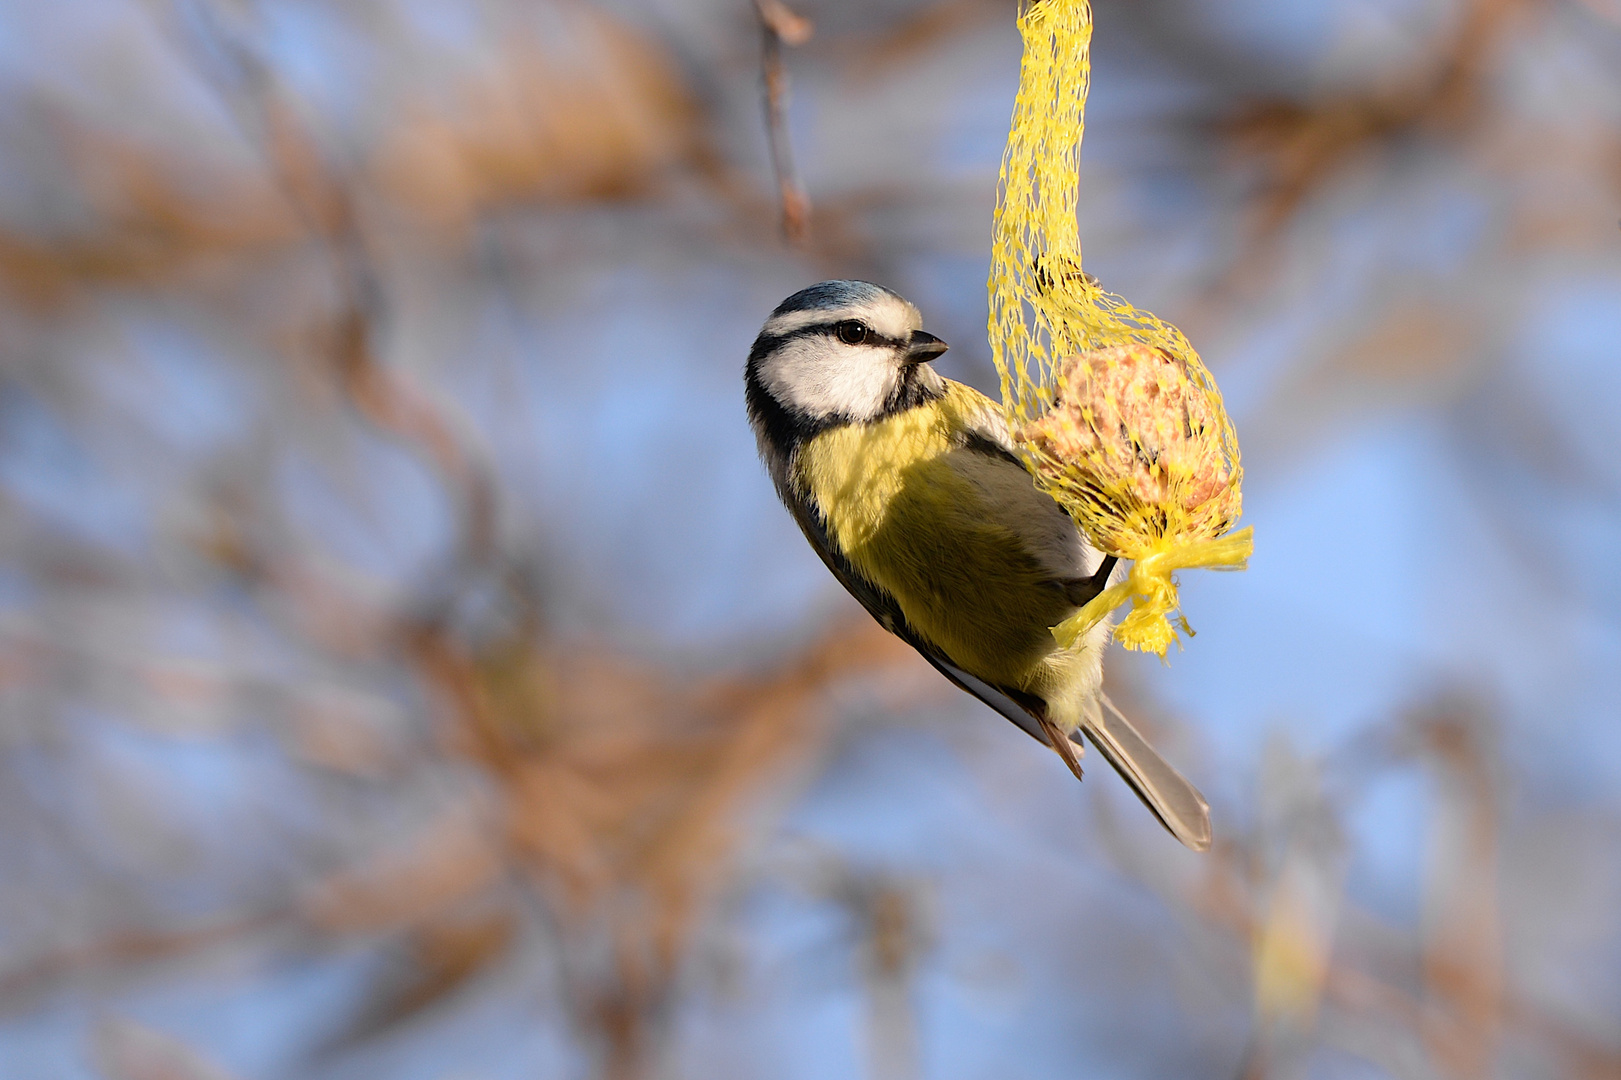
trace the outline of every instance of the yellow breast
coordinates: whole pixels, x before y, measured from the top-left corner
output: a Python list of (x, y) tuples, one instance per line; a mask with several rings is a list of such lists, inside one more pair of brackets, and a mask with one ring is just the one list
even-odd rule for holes
[(966, 670), (997, 685), (1024, 686), (1037, 663), (1055, 648), (1049, 630), (1071, 610), (1020, 536), (1020, 522), (999, 520), (995, 508), (1008, 505), (997, 493), (1008, 484), (1034, 485), (1016, 464), (962, 447), (962, 434), (998, 411), (982, 394), (950, 382), (942, 399), (872, 424), (834, 428), (805, 443), (796, 458), (796, 481), (822, 511), (830, 538), (859, 574), (895, 597), (913, 630)]

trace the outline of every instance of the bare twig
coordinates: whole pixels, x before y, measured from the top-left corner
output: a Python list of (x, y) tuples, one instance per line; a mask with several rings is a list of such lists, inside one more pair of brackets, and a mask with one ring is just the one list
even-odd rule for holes
[(762, 66), (766, 117), (773, 167), (780, 194), (783, 233), (788, 242), (797, 246), (807, 240), (811, 207), (794, 163), (786, 123), (788, 82), (782, 59), (782, 46), (798, 46), (809, 40), (814, 30), (810, 21), (790, 10), (781, 0), (756, 0), (756, 8), (761, 22), (763, 35)]

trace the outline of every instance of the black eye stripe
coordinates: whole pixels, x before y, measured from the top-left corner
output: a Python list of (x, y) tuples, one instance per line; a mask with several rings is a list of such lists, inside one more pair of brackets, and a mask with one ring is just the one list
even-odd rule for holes
[[(756, 340), (754, 353), (762, 356), (793, 340), (811, 337), (826, 337), (839, 342), (838, 325), (851, 320), (840, 320), (802, 326), (780, 334), (763, 334)], [(888, 337), (869, 328), (870, 334), (865, 344), (903, 348), (909, 343), (905, 340)]]
[[(828, 324), (805, 328), (814, 333), (826, 334), (846, 344), (862, 344), (876, 346), (900, 347), (905, 345), (904, 341), (886, 336), (859, 320), (847, 319)], [(859, 327), (862, 335), (857, 339), (851, 334), (850, 327)]]

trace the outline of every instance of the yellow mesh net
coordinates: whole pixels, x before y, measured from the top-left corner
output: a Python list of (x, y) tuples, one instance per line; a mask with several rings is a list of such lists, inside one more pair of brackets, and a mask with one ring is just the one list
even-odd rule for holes
[[(1213, 379), (1181, 331), (1102, 288), (1082, 270), (1077, 218), (1080, 148), (1090, 73), (1091, 8), (1088, 0), (1036, 0), (1023, 6), (1018, 22), (1024, 43), (1021, 79), (1002, 168), (990, 276), (990, 341), (1011, 426), (1040, 486), (1066, 508), (1100, 550), (1134, 562), (1129, 576), (1052, 630), (1061, 647), (1070, 648), (1080, 635), (1129, 598), (1134, 606), (1114, 631), (1124, 647), (1163, 654), (1178, 638), (1169, 618), (1179, 605), (1174, 571), (1187, 568), (1243, 569), (1252, 548), (1252, 528), (1227, 534), (1241, 512), (1241, 470), (1237, 440)], [(1186, 619), (1176, 617), (1177, 627), (1191, 635)]]

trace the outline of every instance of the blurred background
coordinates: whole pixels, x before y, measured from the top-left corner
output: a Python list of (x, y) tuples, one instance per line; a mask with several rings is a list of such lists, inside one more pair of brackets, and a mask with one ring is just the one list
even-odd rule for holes
[(0, 1079), (147, 1080), (642, 1078), (1618, 1078), (1621, 1072), (1621, 5), (1614, 0), (1099, 0), (1081, 213), (1089, 271), (1188, 332), (1220, 380), (1243, 442), (1256, 554), (1247, 574), (1184, 574), (1184, 609), (1200, 634), (1168, 663), (1111, 650), (1109, 691), (1210, 797), (1218, 842), (1204, 857), (1180, 849), (1099, 761), (1078, 786), (1055, 756), (944, 682), (843, 595), (773, 498), (745, 421), (740, 373), (750, 340), (780, 298), (820, 278), (865, 276), (905, 293), (952, 348), (939, 367), (994, 394), (985, 330), (990, 215), (1020, 54), (1011, 0), (687, 0), (11, 0), (0, 9)]

